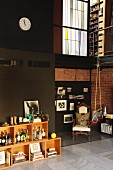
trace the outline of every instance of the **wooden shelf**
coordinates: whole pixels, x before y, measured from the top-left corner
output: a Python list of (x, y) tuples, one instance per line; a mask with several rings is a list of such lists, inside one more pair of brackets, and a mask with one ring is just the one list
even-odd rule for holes
[[(102, 1), (99, 0), (99, 2), (97, 2), (91, 5), (90, 10), (90, 34), (91, 32), (93, 36), (92, 37), (92, 42), (88, 43), (91, 44), (89, 53), (90, 53), (94, 53), (93, 52), (94, 47), (95, 46), (95, 48), (99, 55), (99, 49), (102, 48), (103, 52), (104, 50), (104, 31), (101, 30), (104, 28), (105, 20), (103, 17), (104, 17), (105, 9), (105, 1), (102, 0)], [(94, 42), (93, 37), (94, 35), (96, 40), (94, 45), (93, 47), (92, 43), (93, 44)], [(101, 48), (99, 43), (99, 42), (102, 41), (101, 45)], [(92, 52), (91, 52), (91, 48), (92, 48)], [(101, 37), (103, 38), (98, 38)], [(90, 38), (89, 39), (90, 41)]]
[[(11, 138), (13, 142), (11, 145), (4, 146), (0, 146), (0, 151), (5, 151), (5, 155), (8, 152), (10, 154), (9, 164), (2, 165), (1, 164), (0, 169), (7, 169), (7, 168), (16, 166), (28, 163), (33, 162), (33, 159), (31, 162), (31, 145), (34, 145), (39, 144), (41, 152), (42, 152), (43, 158), (44, 159), (50, 158), (51, 157), (47, 157), (47, 152), (48, 148), (55, 148), (56, 152), (57, 150), (57, 155), (54, 156), (60, 156), (61, 154), (61, 138), (49, 139), (48, 138), (48, 122), (39, 122), (37, 123), (33, 123), (21, 124), (12, 126), (4, 127), (0, 127), (0, 132), (7, 130), (7, 132), (11, 134)], [(21, 142), (15, 143), (15, 136), (20, 129), (27, 129), (29, 133), (29, 138), (30, 140), (26, 142)], [(45, 135), (45, 137), (39, 140), (40, 139), (34, 140), (33, 137), (33, 129), (35, 128), (39, 128), (40, 126), (40, 129), (44, 129)], [(15, 154), (20, 153), (18, 152), (23, 152), (25, 154), (25, 158), (27, 159), (23, 159), (23, 161), (17, 163), (13, 158)], [(38, 161), (42, 159), (37, 159)]]
[(103, 3), (103, 1), (102, 1), (92, 4), (90, 8), (94, 8), (94, 7)]

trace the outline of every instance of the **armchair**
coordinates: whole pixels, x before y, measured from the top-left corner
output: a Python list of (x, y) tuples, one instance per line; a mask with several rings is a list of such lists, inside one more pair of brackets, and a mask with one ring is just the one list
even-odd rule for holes
[(90, 107), (88, 106), (84, 103), (81, 104), (77, 106), (76, 115), (75, 114), (76, 118), (74, 119), (73, 120), (73, 125), (72, 130), (73, 140), (74, 138), (75, 134), (77, 136), (78, 134), (82, 134), (87, 135), (89, 140), (90, 140), (90, 134), (91, 130), (90, 121)]

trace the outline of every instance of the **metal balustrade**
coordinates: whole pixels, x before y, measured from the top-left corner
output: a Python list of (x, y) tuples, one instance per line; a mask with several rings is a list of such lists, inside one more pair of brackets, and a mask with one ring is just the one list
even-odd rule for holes
[(93, 32), (89, 33), (89, 56), (92, 57), (106, 57), (113, 56), (113, 24), (112, 26), (106, 27), (107, 28), (97, 30)]

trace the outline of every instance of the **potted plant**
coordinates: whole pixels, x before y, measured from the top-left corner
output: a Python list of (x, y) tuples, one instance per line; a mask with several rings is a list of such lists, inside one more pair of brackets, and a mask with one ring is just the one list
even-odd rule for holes
[(49, 114), (47, 113), (45, 113), (41, 111), (40, 115), (39, 113), (39, 117), (40, 117), (42, 121), (49, 121)]

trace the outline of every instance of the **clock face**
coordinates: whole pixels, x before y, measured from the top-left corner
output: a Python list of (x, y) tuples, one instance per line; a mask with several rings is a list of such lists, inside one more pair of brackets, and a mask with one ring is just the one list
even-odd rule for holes
[(20, 28), (25, 31), (28, 31), (31, 27), (31, 21), (26, 17), (22, 17), (21, 19), (20, 17), (19, 24)]

